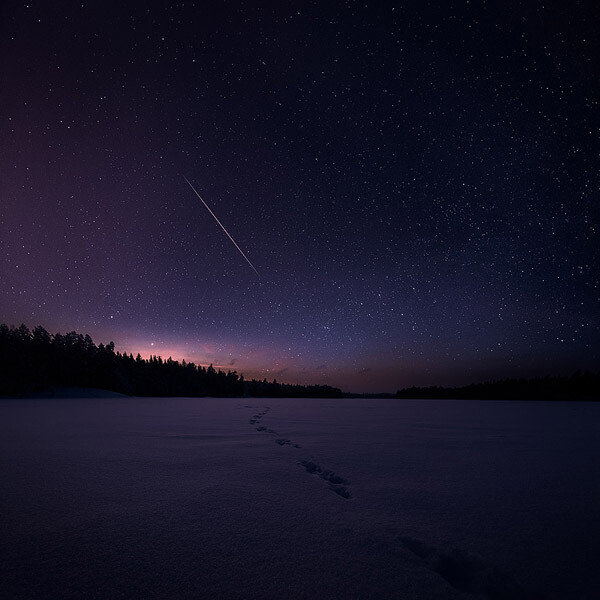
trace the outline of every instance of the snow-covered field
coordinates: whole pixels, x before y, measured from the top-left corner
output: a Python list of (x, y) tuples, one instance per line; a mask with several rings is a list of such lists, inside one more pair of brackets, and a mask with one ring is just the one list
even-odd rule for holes
[(567, 599), (600, 597), (600, 518), (600, 403), (575, 403), (276, 399), (210, 399), (86, 398), (0, 400), (0, 461), (1, 493), (0, 562), (2, 591), (9, 598), (416, 598)]

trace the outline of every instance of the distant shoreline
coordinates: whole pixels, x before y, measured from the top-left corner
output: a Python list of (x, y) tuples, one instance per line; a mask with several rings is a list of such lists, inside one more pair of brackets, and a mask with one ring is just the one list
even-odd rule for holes
[(523, 400), (540, 401), (544, 400), (555, 401), (600, 401), (600, 372), (577, 371), (570, 376), (550, 376), (527, 379), (508, 379), (488, 381), (454, 388), (437, 386), (404, 388), (396, 393), (396, 399), (453, 399), (476, 400)]
[[(43, 399), (88, 399), (147, 398), (151, 396), (144, 396), (128, 395), (106, 389), (78, 387), (56, 386), (36, 391), (32, 391), (16, 395), (0, 395), (0, 399), (14, 400)], [(399, 398), (394, 394), (359, 394), (345, 393), (342, 398), (320, 397), (312, 397), (316, 400), (329, 400), (334, 399), (339, 401), (356, 399), (373, 400), (450, 400), (456, 400), (474, 402), (488, 401), (513, 402), (600, 402), (600, 397), (596, 396), (540, 398), (529, 398), (525, 397), (513, 398), (425, 397), (403, 397)], [(186, 397), (199, 399), (210, 398), (216, 398), (216, 396), (152, 396), (158, 398), (177, 398)], [(262, 396), (220, 396), (221, 399), (230, 398), (242, 399), (262, 398)], [(307, 399), (299, 395), (298, 397), (281, 397), (287, 399)]]

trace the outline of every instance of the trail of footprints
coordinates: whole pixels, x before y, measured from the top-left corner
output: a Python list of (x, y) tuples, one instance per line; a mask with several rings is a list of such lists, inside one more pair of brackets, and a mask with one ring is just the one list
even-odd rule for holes
[[(445, 550), (430, 545), (420, 540), (405, 536), (401, 536), (396, 539), (419, 560), (423, 562), (455, 589), (459, 591), (478, 595), (488, 600), (543, 600), (543, 596), (531, 590), (524, 590), (511, 575), (506, 573), (476, 556), (470, 555), (459, 550)], [(352, 497), (348, 489), (349, 481), (311, 460), (301, 460), (297, 463), (311, 475), (319, 477), (328, 483), (330, 489), (344, 499), (348, 499)], [(261, 419), (269, 412), (270, 408), (266, 407), (250, 419), (250, 424), (257, 425), (256, 431), (277, 435), (276, 431), (260, 424)], [(292, 444), (291, 440), (284, 438), (276, 438), (274, 442), (281, 446), (290, 445), (296, 448), (300, 448), (299, 444)]]
[[(420, 540), (405, 536), (401, 536), (396, 539), (419, 560), (423, 562), (455, 589), (459, 591), (478, 595), (488, 600), (542, 600), (542, 596), (530, 590), (524, 590), (510, 574), (506, 573), (477, 557), (458, 550), (446, 550), (434, 547)], [(297, 463), (304, 468), (310, 475), (321, 478), (328, 483), (330, 489), (344, 499), (348, 499), (352, 497), (348, 489), (349, 481), (312, 460), (301, 460)], [(260, 424), (261, 419), (269, 412), (270, 408), (266, 407), (250, 418), (250, 424), (256, 425), (256, 431), (277, 435), (276, 431)], [(274, 442), (281, 446), (290, 445), (299, 449), (299, 444), (293, 444), (288, 438), (276, 438)]]
[[(257, 431), (272, 434), (276, 434), (278, 433), (274, 430), (267, 427), (259, 425), (261, 420), (269, 411), (271, 407), (265, 407), (262, 411), (252, 416), (249, 422), (254, 425), (258, 425), (256, 428)], [(292, 445), (296, 448), (300, 448), (301, 446), (297, 444), (292, 444), (291, 440), (284, 438), (279, 438), (274, 441), (279, 445)]]
[[(344, 499), (350, 499), (352, 496), (347, 488), (349, 481), (311, 460), (302, 460), (297, 463), (305, 468), (306, 472), (319, 477), (328, 483), (331, 490)], [(249, 422), (252, 425), (256, 425), (256, 431), (277, 435), (276, 431), (260, 424), (262, 418), (270, 411), (270, 407), (264, 407), (261, 411), (252, 416)], [(295, 448), (301, 448), (301, 446), (286, 438), (276, 438), (275, 443), (281, 446), (285, 446), (289, 445)], [(250, 405), (246, 408), (252, 408)]]

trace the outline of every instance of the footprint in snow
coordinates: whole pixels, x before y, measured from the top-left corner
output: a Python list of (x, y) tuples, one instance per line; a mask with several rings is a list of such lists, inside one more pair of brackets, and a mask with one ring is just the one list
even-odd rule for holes
[(317, 475), (322, 479), (329, 483), (329, 488), (335, 493), (345, 499), (350, 499), (352, 496), (346, 486), (349, 484), (349, 481), (330, 470), (322, 467), (318, 463), (307, 460), (303, 460), (298, 463), (304, 467), (308, 473)]

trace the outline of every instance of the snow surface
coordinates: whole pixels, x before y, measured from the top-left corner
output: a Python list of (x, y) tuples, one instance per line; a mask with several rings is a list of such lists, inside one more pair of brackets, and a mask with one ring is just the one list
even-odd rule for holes
[(598, 598), (600, 545), (599, 403), (270, 399), (81, 398), (0, 400), (0, 475), (2, 479), (0, 549), (3, 593), (12, 598), (423, 598), (559, 599)]
[(127, 395), (112, 391), (98, 388), (68, 387), (57, 386), (55, 387), (49, 387), (39, 391), (31, 391), (17, 397), (38, 398), (73, 398), (77, 399), (86, 398), (112, 398), (125, 397)]

